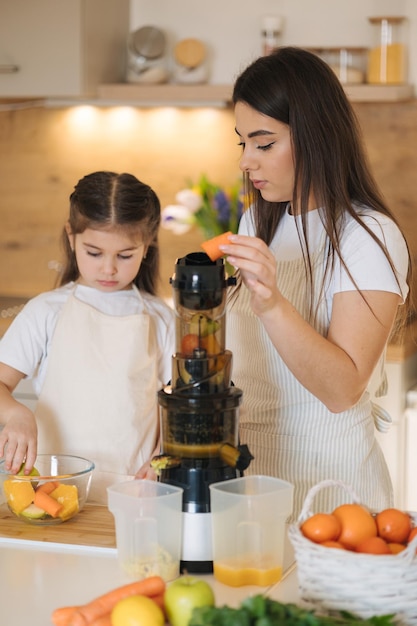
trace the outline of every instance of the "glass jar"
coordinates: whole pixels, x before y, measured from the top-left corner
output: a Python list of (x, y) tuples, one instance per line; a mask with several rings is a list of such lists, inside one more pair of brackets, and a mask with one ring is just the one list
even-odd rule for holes
[(387, 17), (372, 17), (368, 18), (371, 24), (373, 25), (375, 45), (370, 49), (368, 57), (367, 82), (371, 84), (403, 84), (407, 82), (407, 47), (405, 41), (405, 17), (400, 17), (391, 16)]
[(365, 82), (366, 68), (366, 58), (367, 48), (359, 47), (330, 47), (326, 48), (314, 48), (309, 50), (315, 53), (329, 65), (338, 77), (342, 84), (359, 84)]
[(174, 49), (175, 68), (174, 69), (174, 80), (178, 83), (186, 83), (203, 84), (207, 82), (209, 77), (207, 58), (207, 50), (205, 45), (201, 40), (193, 38), (189, 38), (179, 41)]
[(128, 50), (128, 58), (126, 78), (127, 82), (132, 83), (141, 83), (156, 84), (168, 82), (168, 74), (165, 55), (166, 43), (165, 33), (156, 27), (150, 26), (144, 26), (131, 33), (128, 38), (127, 46)]

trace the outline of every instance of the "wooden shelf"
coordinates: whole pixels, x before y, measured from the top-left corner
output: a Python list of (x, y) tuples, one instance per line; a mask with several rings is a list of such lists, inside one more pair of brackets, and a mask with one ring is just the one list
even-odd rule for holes
[(124, 84), (103, 84), (98, 87), (98, 99), (110, 102), (121, 102), (147, 106), (168, 105), (197, 106), (210, 105), (225, 106), (231, 101), (232, 85), (213, 85), (203, 84), (204, 85), (177, 84), (147, 85), (126, 83)]
[(346, 93), (352, 102), (392, 102), (407, 101), (414, 98), (414, 85), (373, 85), (365, 84), (355, 85), (351, 84), (344, 87)]
[[(201, 85), (173, 84), (150, 85), (124, 83), (120, 84), (103, 84), (98, 87), (98, 105), (101, 101), (108, 103), (118, 103), (135, 104), (139, 106), (160, 106), (167, 105), (190, 106), (198, 106), (209, 105), (226, 106), (231, 102), (232, 85), (215, 85), (207, 84)], [(406, 101), (414, 98), (414, 87), (410, 85), (369, 85), (365, 84), (355, 85), (345, 85), (346, 92), (352, 102), (387, 102)]]
[[(115, 83), (98, 85), (96, 96), (88, 99), (84, 98), (75, 98), (63, 100), (56, 98), (50, 98), (35, 100), (12, 98), (0, 99), (0, 110), (36, 106), (75, 106), (86, 102), (98, 106), (132, 105), (142, 107), (173, 106), (191, 107), (210, 106), (226, 107), (231, 103), (232, 85), (218, 85), (206, 84), (202, 85), (176, 84), (149, 85), (126, 83)], [(361, 102), (376, 103), (409, 101), (415, 98), (414, 85), (383, 85), (353, 84), (344, 86), (346, 93), (352, 102)]]

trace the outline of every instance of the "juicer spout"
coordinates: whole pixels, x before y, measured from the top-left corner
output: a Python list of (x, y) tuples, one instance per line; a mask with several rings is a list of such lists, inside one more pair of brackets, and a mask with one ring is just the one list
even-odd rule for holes
[(181, 464), (181, 458), (165, 454), (161, 454), (152, 458), (150, 464), (152, 468), (155, 472), (157, 476), (161, 475), (162, 470), (171, 469), (169, 468), (179, 467)]
[(250, 452), (246, 444), (239, 445), (236, 447), (228, 443), (225, 443), (220, 446), (219, 451), (219, 456), (227, 465), (240, 471), (244, 471), (250, 464), (254, 457)]

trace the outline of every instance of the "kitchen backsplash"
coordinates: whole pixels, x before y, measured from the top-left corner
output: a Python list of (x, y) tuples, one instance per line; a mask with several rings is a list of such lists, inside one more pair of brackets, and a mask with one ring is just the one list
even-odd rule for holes
[[(2, 167), (0, 171), (0, 295), (31, 296), (54, 286), (60, 254), (59, 237), (67, 214), (69, 194), (80, 177), (95, 170), (106, 169), (131, 172), (153, 187), (160, 197), (162, 207), (175, 202), (175, 195), (189, 180), (197, 181), (204, 172), (214, 181), (226, 186), (234, 183), (239, 175), (238, 163), (240, 152), (234, 130), (234, 117), (231, 109), (121, 109), (47, 109), (42, 107), (0, 112), (0, 152), (2, 156)], [(417, 160), (417, 101), (401, 103), (354, 104), (362, 127), (372, 167), (388, 202), (407, 234), (413, 256), (417, 257), (417, 203), (416, 182)], [(203, 237), (196, 230), (181, 236), (162, 230), (160, 234), (162, 265), (162, 294), (170, 297), (169, 277), (172, 273), (176, 258), (198, 248)], [(74, 115), (87, 115), (85, 122), (76, 124)]]

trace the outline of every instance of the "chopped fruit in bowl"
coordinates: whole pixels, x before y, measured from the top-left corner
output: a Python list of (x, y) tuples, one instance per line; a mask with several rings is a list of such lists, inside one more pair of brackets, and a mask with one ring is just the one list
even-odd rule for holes
[(37, 458), (35, 465), (29, 475), (25, 475), (23, 467), (17, 474), (11, 474), (5, 468), (5, 460), (0, 461), (0, 483), (4, 498), (11, 512), (18, 518), (30, 524), (42, 525), (59, 524), (74, 517), (83, 507), (88, 497), (94, 467), (94, 463), (81, 457), (57, 454), (56, 455), (40, 454)]

